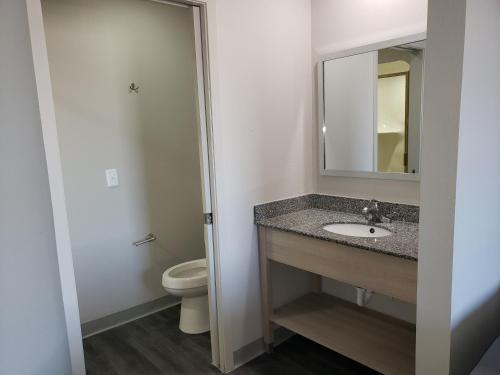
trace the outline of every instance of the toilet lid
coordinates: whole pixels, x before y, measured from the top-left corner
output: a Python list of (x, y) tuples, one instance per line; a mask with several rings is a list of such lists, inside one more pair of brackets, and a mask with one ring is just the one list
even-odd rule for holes
[(184, 289), (201, 287), (207, 285), (207, 266), (206, 259), (200, 259), (192, 261), (186, 262), (170, 268), (163, 273), (162, 282), (164, 287), (172, 289)]

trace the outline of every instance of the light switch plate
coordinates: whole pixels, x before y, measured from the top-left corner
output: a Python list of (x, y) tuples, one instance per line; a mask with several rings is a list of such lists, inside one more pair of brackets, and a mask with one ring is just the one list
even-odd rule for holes
[(117, 169), (107, 169), (105, 171), (107, 186), (108, 187), (112, 188), (113, 187), (117, 187), (119, 186), (119, 182)]

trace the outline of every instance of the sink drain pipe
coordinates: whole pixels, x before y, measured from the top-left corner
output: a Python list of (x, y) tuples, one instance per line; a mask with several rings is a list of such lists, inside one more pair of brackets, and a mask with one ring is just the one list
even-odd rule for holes
[(356, 287), (357, 298), (356, 298), (358, 306), (363, 307), (367, 305), (371, 299), (373, 294), (373, 292), (363, 288)]

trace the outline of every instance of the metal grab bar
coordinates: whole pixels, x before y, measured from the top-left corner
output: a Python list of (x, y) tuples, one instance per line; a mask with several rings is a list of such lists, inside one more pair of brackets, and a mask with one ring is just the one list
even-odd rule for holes
[(133, 242), (133, 245), (138, 246), (140, 246), (149, 242), (155, 241), (156, 240), (156, 236), (154, 234), (150, 233), (142, 240), (138, 240), (140, 241)]

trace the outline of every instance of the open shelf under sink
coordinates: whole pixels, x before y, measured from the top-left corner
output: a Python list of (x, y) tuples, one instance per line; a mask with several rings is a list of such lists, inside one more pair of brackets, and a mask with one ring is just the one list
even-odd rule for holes
[(415, 358), (415, 325), (390, 317), (322, 293), (311, 293), (275, 310), (270, 318), (271, 321), (380, 372), (386, 374), (414, 374)]

